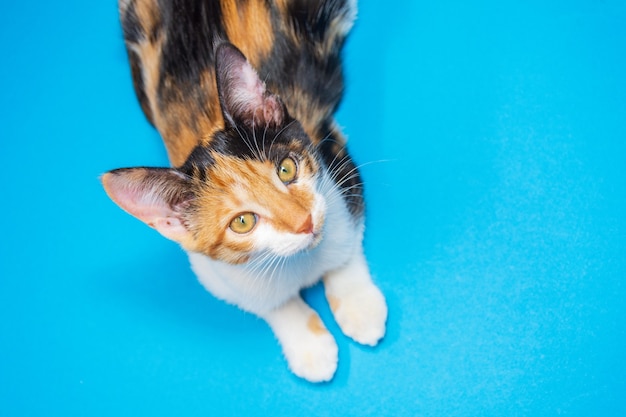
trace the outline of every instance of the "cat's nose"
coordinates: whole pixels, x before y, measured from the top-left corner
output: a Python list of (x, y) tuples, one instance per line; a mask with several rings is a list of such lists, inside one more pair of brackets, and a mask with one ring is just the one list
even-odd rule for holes
[(295, 233), (301, 234), (301, 233), (305, 234), (309, 234), (313, 233), (313, 223), (311, 214), (309, 214), (305, 220)]

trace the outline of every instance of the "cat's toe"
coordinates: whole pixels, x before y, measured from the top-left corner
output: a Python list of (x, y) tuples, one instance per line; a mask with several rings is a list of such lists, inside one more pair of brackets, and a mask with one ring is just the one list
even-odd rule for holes
[(334, 297), (329, 297), (329, 302), (337, 322), (344, 333), (359, 343), (365, 345), (374, 346), (384, 337), (386, 329), (387, 311), (387, 306), (384, 297), (380, 291), (376, 286), (372, 285), (346, 296), (340, 298)]
[(298, 346), (284, 352), (291, 370), (295, 375), (311, 382), (324, 382), (332, 379), (337, 368), (338, 356), (338, 349), (334, 338), (328, 333), (304, 340), (301, 340)]

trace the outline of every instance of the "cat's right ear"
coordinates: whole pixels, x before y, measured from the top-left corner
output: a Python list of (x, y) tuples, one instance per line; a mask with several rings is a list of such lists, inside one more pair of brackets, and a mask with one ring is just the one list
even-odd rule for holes
[(265, 84), (243, 54), (233, 44), (223, 43), (216, 48), (216, 77), (218, 94), (225, 122), (233, 127), (243, 123), (249, 127), (260, 126), (280, 126), (285, 122), (287, 115), (286, 107), (279, 96), (267, 90)]
[(188, 229), (184, 216), (185, 209), (189, 207), (193, 197), (186, 177), (175, 169), (159, 168), (125, 168), (107, 172), (101, 178), (102, 183), (109, 197), (124, 210), (154, 228), (167, 238), (186, 246), (191, 243), (192, 235)]

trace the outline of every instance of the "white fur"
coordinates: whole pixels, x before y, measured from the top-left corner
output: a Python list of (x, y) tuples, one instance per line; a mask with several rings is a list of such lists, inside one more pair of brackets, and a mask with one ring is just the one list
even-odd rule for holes
[(127, 10), (131, 0), (119, 0), (118, 3), (119, 12), (123, 15), (126, 11)]
[(345, 334), (362, 344), (373, 346), (384, 336), (386, 327), (387, 307), (384, 297), (380, 291), (371, 281), (366, 261), (362, 251), (358, 248), (351, 259), (345, 266), (329, 272), (324, 279), (325, 293), (330, 302), (335, 319)]
[(358, 11), (357, 0), (347, 0), (347, 9), (345, 13), (344, 18), (340, 26), (340, 34), (347, 35), (353, 26), (357, 16)]
[[(321, 196), (316, 206), (326, 208), (321, 242), (312, 249), (302, 250), (288, 257), (277, 258), (266, 251), (247, 264), (233, 265), (218, 261), (197, 253), (188, 253), (192, 268), (205, 288), (217, 297), (264, 318), (271, 327), (280, 343), (291, 370), (297, 375), (312, 382), (331, 380), (337, 365), (337, 344), (325, 328), (311, 327), (309, 322), (319, 316), (300, 298), (299, 291), (316, 283), (325, 275), (326, 293), (332, 306), (340, 306), (333, 312), (343, 332), (362, 344), (375, 345), (384, 334), (387, 310), (383, 296), (372, 282), (362, 249), (363, 224), (356, 225), (339, 192), (327, 177), (320, 182)], [(281, 235), (276, 232), (263, 230), (266, 239), (284, 240), (289, 243), (268, 243), (271, 250), (288, 252), (308, 246), (310, 237)]]

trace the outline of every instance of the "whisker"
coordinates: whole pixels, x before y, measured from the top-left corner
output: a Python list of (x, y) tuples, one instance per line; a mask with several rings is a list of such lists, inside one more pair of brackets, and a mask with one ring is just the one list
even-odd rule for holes
[(238, 126), (234, 125), (234, 127), (237, 132), (242, 140), (246, 145), (251, 152), (252, 153), (254, 154), (254, 150), (253, 150), (252, 146), (247, 137), (247, 133), (245, 137), (244, 136)]
[(272, 148), (277, 138), (289, 127), (294, 123), (295, 123), (295, 120), (293, 120), (290, 122), (282, 128), (279, 132), (275, 134), (270, 145), (269, 149), (269, 153), (271, 154)]
[(265, 251), (246, 266), (249, 274), (256, 274), (265, 267), (267, 260), (271, 259), (274, 254), (269, 251)]
[(252, 153), (260, 160), (263, 160), (256, 135), (255, 121), (255, 117), (256, 111), (253, 113), (252, 122), (252, 129), (253, 139), (256, 150), (256, 154)]
[[(344, 183), (347, 177), (350, 176), (353, 178), (358, 175), (358, 171), (363, 167), (379, 163), (387, 162), (391, 162), (391, 160), (378, 160), (376, 161), (369, 161), (353, 167), (351, 170), (344, 174), (341, 178), (336, 181), (339, 183)], [(347, 179), (348, 181), (350, 178)]]
[(266, 123), (265, 126), (263, 133), (262, 142), (262, 146), (264, 161), (267, 156), (266, 149), (265, 147), (267, 130), (269, 125), (270, 124)]
[(275, 256), (272, 262), (273, 266), (270, 273), (269, 268), (268, 270), (269, 274), (267, 277), (268, 284), (271, 284), (274, 280), (277, 271), (280, 271), (283, 267), (286, 258), (284, 257)]

